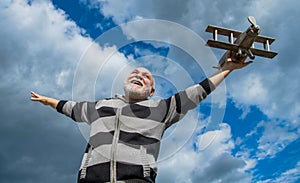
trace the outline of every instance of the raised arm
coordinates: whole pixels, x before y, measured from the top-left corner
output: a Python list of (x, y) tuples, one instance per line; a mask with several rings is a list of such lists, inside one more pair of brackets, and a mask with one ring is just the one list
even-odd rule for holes
[(227, 60), (221, 69), (214, 74), (208, 78), (214, 86), (215, 87), (217, 87), (232, 71), (238, 69), (242, 68), (252, 63), (252, 61), (246, 62), (245, 61), (247, 57), (246, 56), (241, 58), (238, 60), (234, 59), (237, 57), (234, 55), (233, 56), (231, 51), (228, 51), (227, 56)]
[(59, 102), (59, 100), (52, 98), (40, 95), (32, 91), (31, 92), (31, 99), (32, 101), (36, 101), (40, 102), (45, 105), (48, 105), (55, 109), (56, 109), (57, 106)]

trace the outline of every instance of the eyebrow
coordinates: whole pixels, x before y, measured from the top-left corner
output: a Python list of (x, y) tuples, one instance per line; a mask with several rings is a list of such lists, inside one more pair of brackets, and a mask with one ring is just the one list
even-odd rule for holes
[(150, 76), (151, 74), (147, 72), (142, 72), (143, 75), (147, 75)]
[(137, 73), (135, 72), (139, 73), (143, 73), (141, 74), (144, 75), (152, 76), (152, 74), (148, 72), (142, 72), (136, 69), (131, 72), (133, 73)]

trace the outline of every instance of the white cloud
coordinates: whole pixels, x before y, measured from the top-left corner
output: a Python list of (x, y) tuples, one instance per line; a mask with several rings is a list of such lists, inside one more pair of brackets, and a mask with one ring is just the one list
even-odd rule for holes
[(268, 96), (267, 89), (266, 89), (264, 84), (263, 84), (261, 76), (256, 74), (249, 74), (246, 76), (244, 76), (243, 80), (237, 80), (238, 83), (230, 84), (233, 82), (230, 82), (229, 86), (235, 88), (230, 90), (230, 93), (231, 97), (238, 100), (237, 102), (241, 104), (251, 105), (252, 104), (262, 105), (267, 102), (266, 101)]
[[(299, 2), (293, 0), (283, 6), (281, 1), (264, 1), (258, 0), (256, 1), (252, 1), (249, 5), (249, 9), (257, 19), (257, 23), (261, 26), (261, 34), (266, 36), (275, 37), (276, 41), (271, 45), (271, 49), (279, 53), (273, 60), (257, 57), (252, 65), (243, 71), (239, 71), (233, 74), (230, 79), (230, 91), (233, 95), (233, 99), (239, 104), (255, 105), (265, 114), (270, 118), (276, 118), (287, 119), (290, 124), (295, 126), (293, 121), (298, 120), (300, 112), (300, 102), (298, 97), (300, 94), (300, 86), (296, 75), (299, 71), (300, 66), (298, 61), (300, 56), (297, 53), (297, 45), (300, 40), (297, 35), (293, 30), (297, 29), (296, 25), (298, 11), (296, 7), (299, 6)], [(240, 92), (248, 92), (243, 89), (249, 88), (252, 83), (254, 89), (250, 90), (250, 94), (256, 94), (256, 98), (254, 95), (247, 96), (246, 94), (237, 94), (239, 90), (243, 90)]]
[[(245, 135), (246, 139), (240, 139), (239, 137), (239, 143), (243, 146), (245, 146), (244, 141), (249, 140), (247, 139), (253, 138), (257, 139), (258, 137), (257, 143), (257, 147), (250, 147), (252, 148), (247, 150), (252, 152), (255, 153), (251, 156), (258, 160), (262, 160), (268, 158), (275, 158), (277, 154), (278, 153), (285, 149), (285, 147), (294, 141), (299, 137), (299, 131), (292, 125), (282, 125), (286, 122), (285, 121), (277, 120), (273, 120), (269, 121), (262, 121), (257, 124), (256, 127), (249, 132)], [(238, 152), (244, 157), (250, 157), (249, 153), (245, 155), (246, 150), (245, 152)]]
[[(238, 106), (255, 105), (272, 119), (277, 117), (292, 120), (297, 119), (300, 113), (300, 104), (299, 100), (295, 100), (299, 94), (299, 86), (295, 80), (298, 66), (299, 65), (297, 51), (295, 50), (299, 41), (297, 34), (289, 31), (296, 30), (297, 20), (296, 15), (298, 10), (295, 8), (300, 3), (295, 0), (291, 1), (283, 6), (280, 1), (263, 1), (259, 0), (253, 1), (243, 1), (235, 2), (235, 9), (231, 8), (231, 3), (220, 1), (201, 1), (191, 0), (183, 2), (165, 1), (154, 1), (148, 2), (133, 0), (120, 3), (119, 1), (108, 1), (92, 0), (87, 2), (94, 5), (97, 4), (100, 10), (105, 16), (112, 17), (117, 24), (136, 19), (136, 17), (145, 18), (155, 18), (173, 21), (187, 26), (201, 35), (204, 35), (204, 28), (209, 24), (215, 24), (221, 26), (229, 26), (234, 29), (245, 29), (249, 26), (246, 17), (249, 16), (246, 12), (251, 12), (257, 19), (258, 23), (262, 28), (262, 34), (269, 36), (275, 36), (277, 40), (272, 48), (280, 53), (271, 63), (261, 62), (262, 58), (257, 58), (250, 68), (235, 74), (230, 79), (230, 92)], [(131, 36), (139, 33), (141, 34), (150, 31), (156, 31), (159, 33), (160, 29), (154, 29), (145, 27), (145, 29), (136, 29), (124, 30), (124, 33)], [(288, 60), (290, 64), (282, 64)], [(290, 39), (289, 43), (284, 43)], [(289, 49), (285, 47), (289, 44)], [(247, 115), (244, 112), (243, 116)], [(293, 107), (288, 106), (293, 105)]]
[(80, 100), (89, 100), (93, 101), (97, 99), (105, 97), (111, 97), (113, 85), (123, 85), (124, 79), (120, 81), (122, 83), (114, 83), (114, 80), (119, 72), (128, 64), (127, 59), (123, 54), (118, 52), (118, 50), (115, 46), (102, 48), (97, 44), (93, 42), (87, 49), (82, 56), (76, 68), (74, 77), (73, 86), (73, 99), (77, 101)]
[[(88, 49), (90, 62), (94, 63), (103, 57), (113, 52), (112, 60), (119, 63), (114, 63), (112, 70), (117, 66), (124, 64), (125, 60), (123, 55), (117, 52), (116, 47), (102, 47), (93, 42), (93, 40), (86, 35), (84, 30), (77, 26), (75, 22), (69, 19), (65, 12), (55, 8), (51, 2), (46, 0), (35, 1), (15, 0), (13, 1), (1, 1), (0, 39), (2, 43), (0, 47), (1, 65), (0, 69), (1, 89), (2, 97), (0, 101), (5, 107), (1, 114), (3, 121), (1, 125), (1, 158), (2, 162), (1, 167), (5, 173), (0, 178), (5, 182), (28, 182), (32, 181), (41, 182), (74, 182), (76, 178), (76, 169), (80, 162), (80, 155), (83, 150), (81, 146), (85, 143), (80, 137), (77, 126), (61, 115), (57, 114), (49, 108), (37, 103), (30, 102), (30, 90), (51, 97), (62, 99), (72, 99), (72, 85), (74, 73), (82, 54)], [(96, 70), (90, 65), (85, 65), (85, 79)], [(8, 151), (12, 144), (19, 144), (16, 151)], [(57, 169), (57, 162), (63, 161), (71, 161), (62, 165)], [(27, 171), (28, 167), (36, 167), (38, 168)], [(45, 175), (52, 175), (46, 180), (44, 179)], [(66, 148), (66, 143), (72, 143)], [(47, 154), (51, 153), (51, 160)], [(38, 166), (43, 162), (43, 167)]]
[[(11, 1), (8, 6), (1, 11), (1, 15), (3, 18), (0, 22), (2, 28), (0, 36), (3, 43), (0, 47), (0, 53), (3, 59), (3, 67), (6, 71), (2, 77), (9, 77), (12, 82), (18, 82), (21, 78), (25, 87), (33, 87), (27, 91), (29, 92), (31, 89), (46, 95), (61, 94), (57, 97), (65, 96), (71, 99), (72, 86), (73, 78), (77, 82), (73, 87), (80, 86), (77, 92), (82, 94), (80, 99), (90, 99), (93, 95), (95, 91), (95, 84), (98, 74), (103, 74), (101, 68), (108, 61), (110, 65), (110, 71), (105, 71), (108, 75), (112, 75), (112, 71), (116, 72), (126, 64), (127, 59), (114, 46), (108, 47), (101, 47), (90, 38), (85, 35), (85, 31), (77, 26), (75, 22), (69, 20), (64, 11), (57, 9), (48, 1), (32, 1), (30, 4), (22, 0)], [(110, 84), (109, 81), (102, 83), (102, 87)], [(16, 73), (14, 75), (8, 74), (13, 72)], [(9, 85), (13, 84), (10, 81)]]
[(275, 182), (279, 182), (292, 183), (298, 181), (300, 178), (300, 162), (297, 162), (296, 166), (293, 168), (286, 171), (282, 173), (280, 177), (276, 178)]
[[(126, 2), (123, 7), (115, 1), (111, 2), (107, 2), (99, 9), (107, 16), (112, 17), (117, 24), (123, 23), (129, 20), (148, 18), (155, 18), (173, 21), (187, 26), (201, 35), (205, 36), (204, 29), (208, 24), (212, 24), (240, 30), (246, 29), (249, 25), (245, 18), (250, 15), (256, 17), (258, 23), (262, 28), (261, 33), (266, 36), (275, 37), (276, 41), (270, 46), (273, 50), (279, 52), (279, 55), (272, 60), (257, 57), (252, 65), (242, 70), (233, 72), (227, 79), (226, 84), (230, 98), (235, 102), (236, 107), (240, 108), (243, 112), (240, 119), (244, 119), (251, 114), (253, 108), (258, 109), (270, 119), (270, 122), (262, 122), (254, 129), (249, 132), (245, 137), (259, 136), (257, 158), (270, 158), (274, 157), (290, 143), (299, 136), (297, 129), (299, 129), (300, 103), (300, 88), (298, 76), (300, 66), (297, 46), (300, 41), (297, 32), (299, 15), (297, 7), (299, 7), (299, 2), (295, 0), (290, 1), (284, 4), (279, 1), (264, 1), (260, 0), (250, 1), (241, 1), (235, 2), (233, 9), (232, 4), (224, 1), (207, 1), (189, 0), (184, 2), (164, 1), (156, 1), (146, 2), (130, 0)], [(123, 29), (124, 33), (132, 38), (136, 38), (140, 35), (152, 31), (160, 34), (161, 29), (153, 29), (143, 26), (144, 29), (133, 28), (129, 29)], [(250, 153), (241, 155), (249, 168), (255, 167), (257, 161), (249, 159)], [(262, 136), (257, 133), (257, 129), (264, 129)], [(217, 95), (216, 99), (224, 98), (223, 95)], [(243, 138), (239, 143), (243, 144)], [(209, 67), (202, 67), (208, 70)], [(211, 62), (206, 62), (212, 66)], [(194, 48), (198, 48), (195, 44)], [(280, 119), (277, 121), (272, 119)]]
[[(58, 89), (54, 87), (57, 81), (62, 82), (64, 79), (64, 84), (69, 83), (66, 87), (70, 87), (72, 74), (67, 74), (68, 70), (73, 70), (81, 54), (88, 45), (92, 42), (91, 39), (82, 36), (84, 30), (80, 29), (74, 22), (69, 20), (63, 11), (55, 9), (53, 5), (46, 1), (34, 1), (29, 4), (25, 1), (21, 0), (11, 1), (9, 5), (1, 10), (1, 31), (0, 35), (1, 39), (5, 44), (1, 44), (0, 49), (0, 53), (3, 60), (1, 61), (3, 65), (2, 69), (4, 70), (2, 77), (9, 76), (12, 82), (6, 84), (12, 85), (22, 80), (22, 85), (18, 84), (19, 87), (24, 86), (29, 87), (40, 92), (56, 93)], [(65, 70), (64, 78), (54, 79), (61, 74)], [(40, 85), (33, 85), (30, 83), (39, 83)], [(15, 73), (14, 75), (9, 73)]]
[(271, 121), (269, 122), (263, 122), (262, 126), (260, 123), (260, 125), (264, 130), (262, 135), (258, 141), (258, 148), (257, 155), (258, 159), (265, 159), (266, 157), (273, 158), (276, 154), (282, 150), (289, 144), (298, 138), (299, 134), (294, 129), (289, 126), (281, 126), (280, 123), (282, 122), (275, 121)]
[(166, 161), (160, 162), (159, 167), (158, 182), (184, 182), (188, 183), (193, 182), (213, 182), (251, 182), (251, 175), (246, 172), (246, 166), (250, 168), (243, 159), (232, 156), (230, 152), (234, 149), (234, 144), (231, 138), (231, 133), (230, 126), (224, 123), (220, 125), (220, 130), (210, 131), (203, 134), (198, 137), (197, 148), (196, 152), (191, 145), (187, 145), (171, 158)]
[[(136, 17), (132, 17), (136, 14), (134, 14), (138, 9), (133, 5), (137, 2), (134, 0), (128, 0), (121, 3), (120, 1), (116, 0), (112, 0), (106, 1), (104, 2), (100, 0), (100, 4), (101, 2), (102, 4), (101, 8), (101, 12), (104, 16), (108, 17), (112, 17), (113, 19), (117, 24), (122, 23), (126, 21), (134, 19)], [(98, 3), (99, 1), (94, 1), (94, 3)]]
[(64, 85), (66, 85), (68, 81), (66, 80), (69, 76), (71, 71), (69, 70), (62, 70), (60, 73), (56, 74), (56, 84), (60, 87), (62, 88), (66, 86)]
[[(234, 20), (238, 18), (233, 14), (245, 14), (241, 9), (230, 9), (231, 5), (230, 3), (222, 1), (216, 1), (212, 2), (208, 0), (203, 1), (191, 0), (185, 1), (175, 0), (166, 0), (162, 1), (158, 0), (147, 1), (131, 0), (125, 2), (117, 0), (82, 0), (82, 2), (86, 3), (93, 7), (97, 7), (106, 17), (112, 17), (115, 23), (119, 24), (128, 21), (136, 19), (137, 17), (144, 18), (148, 18), (161, 19), (173, 21), (187, 26), (198, 32), (202, 28), (203, 24), (206, 25), (211, 22), (206, 20), (213, 20), (213, 22), (230, 23), (234, 22)], [(245, 2), (240, 1), (235, 3), (236, 6), (245, 6)], [(223, 11), (224, 8), (227, 11)]]
[[(232, 74), (228, 80), (231, 96), (238, 105), (249, 110), (248, 106), (254, 105), (271, 118), (287, 119), (287, 121), (267, 122), (261, 124), (264, 129), (263, 135), (260, 137), (258, 158), (273, 157), (299, 135), (293, 131), (299, 127), (298, 123), (300, 111), (298, 72), (299, 74), (299, 58), (297, 50), (299, 41), (297, 34), (298, 26), (297, 7), (298, 1), (290, 1), (283, 6), (279, 1), (243, 1), (236, 2), (236, 8), (227, 8), (233, 6), (222, 1), (206, 1), (190, 0), (185, 2), (163, 1), (156, 1), (146, 2), (130, 0), (120, 3), (116, 1), (106, 1), (100, 11), (118, 23), (133, 19), (150, 18), (160, 18), (179, 22), (202, 34), (207, 24), (238, 26), (246, 18), (245, 12), (252, 12), (262, 26), (262, 33), (278, 38), (273, 47), (280, 54), (271, 62), (261, 62), (258, 58), (250, 67)], [(0, 36), (2, 43), (0, 47), (1, 62), (2, 66), (0, 69), (2, 82), (0, 86), (6, 90), (15, 90), (25, 96), (32, 89), (47, 94), (70, 98), (71, 85), (76, 65), (82, 53), (88, 48), (84, 57), (89, 64), (81, 66), (83, 77), (79, 80), (81, 88), (78, 92), (89, 94), (80, 96), (87, 99), (93, 94), (94, 88), (89, 87), (97, 87), (96, 91), (101, 91), (101, 96), (108, 95), (112, 87), (103, 87), (117, 77), (123, 76), (119, 71), (128, 67), (125, 56), (117, 52), (116, 47), (108, 47), (102, 48), (85, 35), (85, 31), (81, 29), (61, 10), (55, 9), (49, 1), (32, 1), (31, 5), (21, 0), (1, 2)], [(243, 180), (240, 176), (244, 176), (246, 182), (250, 180), (251, 176), (242, 171), (253, 168), (255, 164), (245, 152), (240, 159), (229, 154), (234, 146), (229, 128), (224, 125), (219, 131), (209, 132), (203, 134), (200, 149), (206, 144), (210, 145), (203, 151), (195, 153), (191, 147), (185, 148), (167, 162), (161, 166), (162, 172), (167, 172), (159, 179), (171, 182), (175, 179), (188, 182), (193, 182), (195, 177), (212, 182), (222, 181), (233, 182), (238, 179)], [(217, 161), (230, 168), (223, 171), (218, 171)], [(98, 72), (109, 80), (98, 80), (94, 83)], [(127, 34), (144, 33), (140, 30), (128, 29)], [(219, 172), (219, 177), (207, 177), (209, 172)], [(104, 61), (106, 66), (113, 69), (98, 70)], [(207, 68), (211, 66), (211, 62), (201, 54), (201, 59), (206, 60)], [(211, 145), (207, 139), (211, 139), (211, 135), (217, 135)], [(143, 29), (143, 31), (155, 31), (159, 34), (160, 29)], [(283, 176), (292, 174), (294, 169), (286, 172)], [(165, 175), (178, 175), (173, 177), (165, 177)], [(255, 129), (249, 136), (256, 134)], [(88, 88), (82, 88), (93, 82)], [(191, 46), (197, 49), (197, 44)], [(182, 167), (188, 171), (182, 172)], [(111, 57), (108, 62), (104, 59)], [(168, 73), (175, 70), (170, 69)], [(230, 177), (236, 180), (229, 180)]]

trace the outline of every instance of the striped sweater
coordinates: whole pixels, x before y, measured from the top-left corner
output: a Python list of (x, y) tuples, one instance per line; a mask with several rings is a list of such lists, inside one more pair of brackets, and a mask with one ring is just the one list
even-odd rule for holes
[(116, 180), (130, 180), (134, 179), (138, 182), (155, 182), (157, 167), (156, 163), (159, 153), (160, 141), (165, 130), (173, 124), (178, 121), (191, 109), (196, 107), (212, 90), (213, 86), (209, 80), (207, 79), (198, 84), (190, 87), (166, 99), (154, 100), (147, 100), (131, 103), (126, 100), (123, 96), (118, 95), (109, 99), (105, 99), (95, 102), (77, 102), (60, 100), (57, 106), (57, 111), (64, 114), (78, 122), (85, 122), (89, 124), (91, 128), (89, 142), (84, 155), (80, 169), (78, 178), (78, 182), (116, 182)]

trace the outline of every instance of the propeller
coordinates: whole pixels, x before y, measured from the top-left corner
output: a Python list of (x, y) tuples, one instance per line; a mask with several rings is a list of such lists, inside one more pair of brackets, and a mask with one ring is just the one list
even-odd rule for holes
[(249, 16), (248, 19), (249, 22), (251, 23), (252, 27), (256, 29), (257, 30), (261, 29), (260, 28), (259, 25), (257, 25), (255, 18), (253, 16)]
[(257, 27), (256, 21), (254, 17), (253, 16), (249, 16), (248, 19), (248, 21), (253, 25), (251, 26)]

